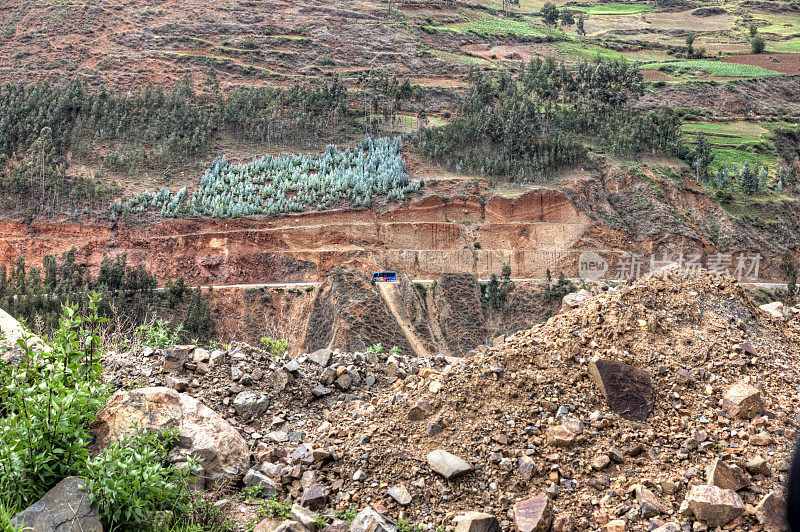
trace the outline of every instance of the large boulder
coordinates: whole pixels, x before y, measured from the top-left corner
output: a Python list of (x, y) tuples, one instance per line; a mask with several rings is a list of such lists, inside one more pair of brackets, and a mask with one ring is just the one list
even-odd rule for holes
[(45, 494), (44, 497), (12, 518), (11, 525), (22, 532), (102, 532), (103, 528), (98, 516), (97, 505), (92, 503), (90, 493), (82, 488), (83, 480), (77, 477), (68, 477), (60, 482)]
[(728, 416), (732, 418), (737, 418), (746, 419), (754, 417), (762, 413), (764, 409), (760, 390), (751, 385), (748, 380), (741, 380), (734, 384), (725, 394), (723, 398), (723, 407), (727, 412)]
[(350, 532), (397, 532), (398, 528), (393, 522), (370, 507), (364, 507), (355, 518), (350, 526)]
[(651, 378), (648, 372), (630, 365), (615, 360), (596, 358), (591, 361), (589, 368), (589, 375), (591, 379), (598, 387), (612, 410), (625, 419), (637, 421), (644, 421), (652, 410), (654, 405), (654, 395)]
[(165, 387), (153, 387), (127, 391), (120, 391), (112, 395), (98, 413), (91, 429), (95, 437), (95, 447), (102, 448), (135, 431), (137, 427), (158, 431), (177, 429), (179, 433), (179, 441), (172, 451), (172, 460), (177, 463), (185, 462), (188, 456), (198, 457), (203, 470), (198, 479), (199, 487), (215, 484), (223, 480), (238, 481), (249, 468), (249, 448), (243, 437), (222, 417), (193, 397)]
[(745, 506), (741, 498), (735, 491), (724, 489), (709, 485), (694, 485), (686, 497), (687, 505), (696, 518), (710, 527), (722, 527), (745, 512)]
[(514, 516), (514, 529), (518, 532), (547, 532), (551, 527), (553, 513), (552, 502), (548, 495), (544, 493), (524, 500), (517, 501), (514, 506), (513, 512)]
[(13, 361), (23, 354), (23, 348), (19, 344), (19, 340), (24, 340), (25, 345), (34, 349), (49, 352), (51, 348), (43, 342), (41, 338), (33, 334), (21, 325), (19, 321), (5, 311), (0, 308), (0, 346), (3, 352), (1, 358), (4, 362)]

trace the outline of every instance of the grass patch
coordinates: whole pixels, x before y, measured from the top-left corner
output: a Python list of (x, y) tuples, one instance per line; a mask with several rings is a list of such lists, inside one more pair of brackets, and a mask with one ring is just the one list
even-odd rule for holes
[(693, 140), (697, 133), (702, 132), (707, 135), (707, 140), (713, 145), (730, 145), (741, 146), (746, 143), (762, 140), (762, 135), (769, 131), (757, 123), (748, 122), (711, 123), (707, 122), (687, 122), (682, 125), (682, 129), (687, 138)]
[(787, 16), (787, 15), (758, 14), (757, 18), (767, 22), (767, 26), (759, 26), (759, 33), (767, 33), (784, 36), (795, 35), (800, 34), (800, 17)]
[(776, 165), (776, 156), (772, 154), (758, 153), (754, 153), (733, 148), (712, 148), (715, 157), (710, 166), (711, 170), (724, 167), (732, 168), (734, 165), (740, 168), (746, 163), (751, 166), (765, 166), (770, 167)]
[(710, 75), (720, 77), (746, 77), (750, 78), (759, 77), (782, 76), (782, 73), (770, 70), (757, 66), (708, 60), (689, 60), (685, 61), (657, 62), (644, 64), (640, 68), (644, 70), (684, 70), (688, 71), (697, 70), (701, 70), (706, 72)]
[(459, 54), (438, 50), (430, 50), (437, 58), (450, 63), (454, 63), (471, 65), (494, 66), (492, 62), (483, 58)]
[(484, 15), (480, 18), (467, 22), (459, 23), (447, 26), (433, 26), (429, 28), (439, 31), (448, 31), (458, 33), (465, 33), (470, 32), (489, 35), (512, 35), (516, 36), (537, 35), (546, 35), (546, 31), (544, 27), (540, 25), (520, 19), (489, 16)]
[(592, 60), (599, 58), (606, 60), (620, 60), (627, 59), (625, 55), (619, 52), (612, 50), (593, 44), (582, 42), (575, 42), (561, 41), (553, 44), (563, 56)]
[(769, 51), (785, 53), (800, 53), (800, 38), (795, 38), (784, 41), (772, 41), (768, 42), (768, 49)]
[(635, 15), (651, 11), (652, 7), (642, 3), (599, 3), (592, 6), (568, 6), (569, 10), (580, 11), (589, 15)]

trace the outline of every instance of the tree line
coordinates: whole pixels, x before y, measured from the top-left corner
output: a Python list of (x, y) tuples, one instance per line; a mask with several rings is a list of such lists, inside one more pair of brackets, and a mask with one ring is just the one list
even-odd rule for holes
[(581, 63), (574, 69), (552, 59), (535, 58), (515, 77), (508, 73), (494, 78), (480, 72), (470, 74), (470, 87), (461, 104), (457, 116), (444, 127), (426, 130), (418, 145), (422, 153), (457, 171), (509, 177), (518, 181), (534, 180), (565, 167), (576, 165), (586, 160), (589, 148), (604, 150), (615, 155), (635, 156), (645, 152), (678, 155), (681, 147), (681, 120), (671, 109), (639, 113), (624, 104), (643, 93), (643, 79), (637, 67), (620, 61), (603, 61), (597, 64)]
[(286, 88), (242, 87), (225, 94), (215, 91), (200, 94), (186, 78), (171, 88), (149, 85), (135, 91), (115, 91), (102, 87), (93, 91), (85, 81), (77, 79), (65, 84), (52, 84), (46, 81), (30, 84), (8, 83), (0, 87), (0, 191), (4, 194), (7, 208), (16, 207), (31, 214), (54, 214), (71, 210), (76, 215), (95, 210), (119, 193), (119, 189), (100, 176), (94, 179), (71, 176), (66, 167), (77, 162), (91, 163), (113, 172), (157, 170), (169, 176), (173, 166), (183, 166), (207, 155), (213, 141), (222, 132), (238, 141), (263, 143), (278, 142), (297, 143), (352, 134), (364, 129), (368, 133), (375, 133), (381, 123), (394, 122), (404, 100), (419, 99), (420, 95), (407, 81), (400, 83), (396, 77), (366, 73), (359, 81), (364, 117), (349, 101), (352, 96), (340, 79)]
[(15, 258), (9, 267), (5, 265), (0, 266), (0, 307), (40, 335), (47, 336), (57, 329), (64, 305), (76, 305), (79, 312), (86, 311), (93, 294), (100, 294), (97, 309), (99, 316), (108, 319), (104, 332), (113, 335), (129, 334), (141, 325), (151, 323), (157, 318), (168, 319), (178, 325), (185, 341), (197, 340), (206, 341), (215, 337), (216, 329), (211, 315), (209, 299), (198, 289), (193, 290), (185, 285), (182, 277), (175, 282), (168, 280), (163, 290), (157, 290), (157, 279), (141, 265), (129, 266), (125, 253), (114, 257), (104, 257), (96, 275), (92, 275), (88, 268), (77, 260), (74, 248), (56, 258), (53, 254), (45, 256), (40, 267), (27, 265), (23, 257)]

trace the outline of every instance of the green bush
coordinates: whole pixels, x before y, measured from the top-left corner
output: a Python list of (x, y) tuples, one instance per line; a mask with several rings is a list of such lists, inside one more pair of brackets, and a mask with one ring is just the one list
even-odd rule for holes
[(188, 483), (194, 480), (191, 475), (200, 469), (195, 458), (190, 456), (187, 467), (179, 469), (168, 461), (170, 450), (178, 440), (178, 429), (172, 429), (161, 433), (141, 430), (110, 445), (94, 458), (87, 460), (82, 475), (90, 492), (97, 501), (101, 519), (108, 530), (158, 530), (164, 523), (165, 515), (174, 521), (180, 521), (191, 513), (191, 499)]
[(0, 501), (4, 506), (24, 508), (37, 500), (62, 479), (79, 471), (89, 455), (85, 443), (90, 440), (89, 425), (107, 397), (108, 387), (101, 377), (99, 325), (106, 319), (98, 317), (98, 295), (92, 294), (87, 305), (88, 317), (81, 317), (76, 312), (77, 307), (65, 305), (49, 351), (33, 350), (20, 341), (23, 353), (18, 363), (0, 363), (0, 457)]
[(273, 356), (277, 358), (282, 358), (287, 351), (289, 347), (288, 341), (286, 339), (282, 338), (275, 339), (267, 337), (262, 337), (260, 340), (265, 350), (266, 350)]

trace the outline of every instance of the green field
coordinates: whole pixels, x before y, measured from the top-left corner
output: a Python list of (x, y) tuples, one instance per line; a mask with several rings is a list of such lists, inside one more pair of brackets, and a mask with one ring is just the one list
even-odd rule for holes
[(553, 44), (561, 54), (567, 57), (576, 57), (574, 58), (593, 60), (599, 58), (607, 60), (622, 60), (626, 58), (624, 54), (614, 50), (610, 50), (606, 48), (593, 44), (582, 42), (559, 41)]
[(682, 127), (684, 133), (693, 136), (700, 132), (705, 133), (708, 137), (709, 142), (713, 144), (741, 145), (747, 142), (755, 142), (761, 140), (762, 135), (769, 131), (757, 123), (751, 122), (734, 122), (718, 123), (696, 122), (685, 122)]
[(760, 13), (755, 16), (768, 24), (758, 28), (760, 33), (769, 33), (783, 36), (796, 35), (800, 35), (800, 17), (783, 15), (764, 14)]
[(767, 44), (767, 51), (772, 52), (795, 53), (800, 53), (800, 38), (794, 38), (784, 41), (769, 41)]
[(713, 76), (722, 77), (758, 77), (779, 76), (784, 74), (757, 66), (734, 63), (726, 63), (718, 61), (708, 60), (687, 60), (685, 61), (677, 61), (648, 63), (641, 66), (641, 69), (647, 70), (669, 68), (675, 69), (702, 70)]
[(713, 148), (715, 156), (710, 168), (714, 169), (722, 167), (726, 167), (730, 168), (734, 166), (741, 167), (746, 163), (752, 166), (764, 166), (771, 167), (775, 165), (777, 160), (775, 155), (771, 154), (758, 153), (758, 154), (731, 148)]
[(651, 11), (652, 7), (648, 5), (639, 3), (609, 3), (599, 4), (591, 6), (566, 6), (571, 10), (584, 12), (589, 15), (598, 15), (596, 16), (609, 15), (619, 16), (626, 15), (635, 15)]
[(544, 35), (548, 32), (542, 25), (515, 18), (509, 18), (483, 15), (482, 17), (471, 21), (445, 26), (429, 26), (427, 27), (439, 31), (448, 31), (458, 33), (464, 33), (471, 32), (488, 35), (513, 35), (517, 36), (536, 35)]

